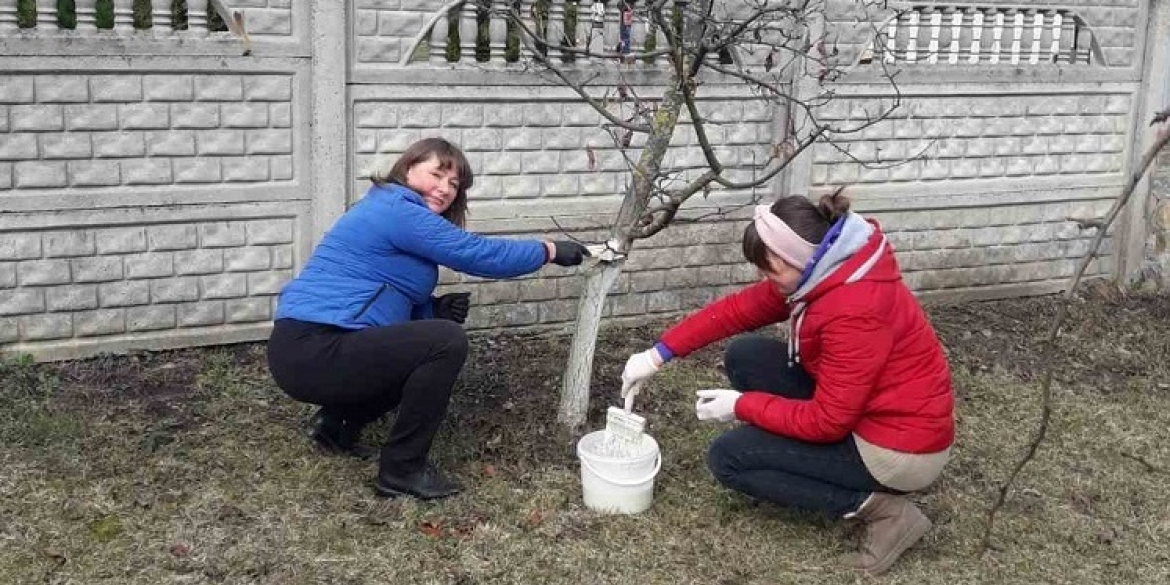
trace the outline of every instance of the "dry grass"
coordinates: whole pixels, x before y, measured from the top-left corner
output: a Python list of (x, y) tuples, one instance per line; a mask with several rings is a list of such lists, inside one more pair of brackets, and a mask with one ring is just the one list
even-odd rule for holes
[[(265, 371), (262, 344), (53, 364), (3, 363), (0, 375), (0, 583), (156, 584), (163, 583), (368, 584), (380, 583), (624, 583), (653, 584), (846, 583), (864, 581), (836, 564), (855, 534), (839, 522), (749, 502), (720, 488), (702, 465), (705, 446), (722, 428), (693, 420), (692, 390), (721, 384), (714, 349), (672, 365), (658, 378), (641, 405), (666, 456), (652, 510), (632, 518), (597, 515), (583, 508), (572, 440), (554, 422), (556, 374), (567, 347), (564, 337), (479, 337), (435, 457), (471, 485), (469, 493), (439, 504), (378, 500), (368, 488), (374, 465), (315, 453), (299, 431), (309, 408), (290, 402), (273, 387)], [(937, 528), (881, 581), (891, 583), (1164, 583), (1170, 581), (1170, 363), (1170, 298), (1081, 302), (1072, 315), (1051, 437), (1025, 472), (999, 520), (994, 551), (982, 558), (973, 555), (994, 490), (1033, 431), (1037, 407), (1035, 347), (1054, 301), (1041, 299), (934, 308), (931, 314), (950, 352), (959, 391), (959, 437), (953, 462), (939, 484), (919, 498)], [(616, 395), (615, 377), (626, 354), (652, 340), (657, 328), (611, 330), (603, 337), (592, 429), (601, 426), (600, 408)]]

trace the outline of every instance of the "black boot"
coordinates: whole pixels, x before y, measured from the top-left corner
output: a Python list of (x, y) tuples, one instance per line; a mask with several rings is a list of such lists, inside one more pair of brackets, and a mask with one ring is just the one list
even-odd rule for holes
[(378, 496), (391, 498), (403, 495), (409, 495), (424, 500), (439, 499), (458, 494), (463, 488), (459, 483), (444, 477), (435, 466), (429, 463), (421, 470), (404, 476), (400, 476), (381, 469), (375, 479), (375, 490)]
[(322, 449), (330, 453), (343, 454), (363, 459), (372, 459), (376, 455), (377, 451), (359, 444), (361, 428), (347, 422), (338, 416), (327, 412), (322, 407), (308, 420), (307, 431), (310, 438)]

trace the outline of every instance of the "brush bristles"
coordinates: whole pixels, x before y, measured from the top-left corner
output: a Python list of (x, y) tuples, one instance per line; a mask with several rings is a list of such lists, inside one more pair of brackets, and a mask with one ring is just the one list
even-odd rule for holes
[(645, 419), (639, 415), (628, 412), (620, 408), (612, 406), (607, 409), (606, 424), (606, 432), (612, 436), (626, 442), (636, 444), (641, 442), (645, 426)]

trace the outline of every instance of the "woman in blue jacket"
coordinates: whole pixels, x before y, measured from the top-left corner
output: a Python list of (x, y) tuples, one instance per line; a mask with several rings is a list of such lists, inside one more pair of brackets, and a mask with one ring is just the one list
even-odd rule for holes
[(510, 278), (533, 272), (550, 262), (563, 266), (579, 265), (588, 253), (583, 245), (566, 241), (515, 240), (484, 237), (464, 230), (468, 192), (474, 177), (460, 149), (443, 139), (429, 138), (414, 143), (390, 168), (374, 171), (370, 191), (335, 223), (320, 241), (301, 273), (281, 290), (268, 350), (269, 368), (277, 384), (293, 399), (322, 407), (310, 421), (310, 436), (327, 451), (364, 455), (357, 441), (364, 426), (396, 408), (397, 416), (381, 453), (374, 491), (384, 497), (408, 494), (425, 500), (456, 494), (462, 488), (428, 463), (428, 452), (445, 414), (453, 385), (467, 357), (468, 339), (461, 325), (468, 313), (468, 292), (433, 297), (439, 265), (484, 278)]

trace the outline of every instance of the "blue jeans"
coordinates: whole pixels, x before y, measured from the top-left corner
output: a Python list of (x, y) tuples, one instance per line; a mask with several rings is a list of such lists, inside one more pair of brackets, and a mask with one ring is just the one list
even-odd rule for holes
[[(813, 443), (774, 434), (751, 425), (743, 425), (720, 435), (709, 447), (707, 462), (714, 476), (725, 486), (755, 498), (786, 506), (821, 512), (837, 517), (856, 511), (873, 491), (890, 491), (874, 479), (863, 463), (852, 435), (837, 443)], [(784, 342), (760, 335), (746, 335), (734, 339), (725, 353), (724, 364), (732, 387), (737, 390), (763, 391), (798, 400), (809, 400), (813, 395), (815, 383), (799, 364), (787, 367), (787, 349)]]

